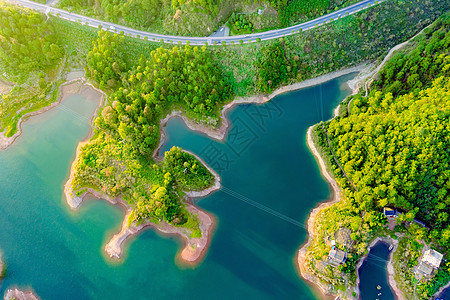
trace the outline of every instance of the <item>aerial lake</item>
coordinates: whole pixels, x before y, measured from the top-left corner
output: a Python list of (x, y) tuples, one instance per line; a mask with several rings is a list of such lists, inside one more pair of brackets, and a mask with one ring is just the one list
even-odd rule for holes
[[(225, 141), (217, 142), (199, 133), (190, 131), (180, 119), (171, 119), (165, 129), (168, 138), (160, 153), (176, 145), (198, 154), (222, 176), (223, 189), (206, 198), (194, 200), (199, 207), (216, 216), (217, 224), (208, 253), (197, 268), (182, 267), (174, 260), (181, 243), (175, 238), (162, 237), (152, 230), (144, 231), (127, 244), (125, 257), (119, 262), (111, 262), (104, 254), (103, 247), (111, 236), (119, 231), (124, 214), (122, 210), (101, 200), (88, 201), (77, 211), (71, 211), (65, 202), (63, 190), (78, 142), (84, 139), (89, 131), (89, 120), (98, 104), (79, 95), (70, 96), (59, 106), (41, 115), (32, 118), (23, 124), (23, 134), (6, 150), (0, 152), (0, 250), (7, 267), (0, 293), (13, 286), (24, 288), (31, 287), (44, 299), (270, 299), (316, 299), (308, 284), (299, 278), (294, 263), (296, 251), (306, 238), (305, 220), (313, 207), (330, 197), (330, 190), (306, 144), (307, 127), (331, 117), (333, 108), (350, 93), (345, 83), (351, 74), (314, 87), (281, 95), (264, 105), (239, 105), (228, 113), (232, 125)], [(385, 273), (378, 272), (381, 281)]]

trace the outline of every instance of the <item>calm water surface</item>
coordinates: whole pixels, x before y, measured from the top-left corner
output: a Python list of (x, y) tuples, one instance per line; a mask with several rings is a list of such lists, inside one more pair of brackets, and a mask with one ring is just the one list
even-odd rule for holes
[[(393, 293), (388, 284), (386, 267), (388, 258), (390, 253), (388, 245), (380, 242), (373, 247), (370, 252), (359, 271), (361, 281), (360, 285), (361, 297), (364, 300), (376, 299), (383, 300), (395, 300)], [(380, 285), (381, 289), (376, 288)]]
[(348, 76), (315, 87), (282, 95), (263, 105), (246, 105), (237, 107), (228, 114), (233, 123), (225, 142), (215, 142), (201, 134), (189, 131), (179, 119), (171, 119), (166, 128), (168, 139), (162, 150), (177, 145), (200, 155), (221, 174), (225, 189), (198, 201), (199, 206), (217, 217), (218, 225), (205, 260), (196, 269), (186, 269), (177, 265), (174, 258), (181, 244), (175, 239), (165, 238), (150, 230), (141, 234), (129, 244), (126, 256), (122, 263), (111, 263), (104, 257), (103, 246), (113, 234), (119, 230), (124, 213), (119, 209), (100, 200), (84, 203), (79, 211), (73, 212), (66, 207), (62, 189), (75, 154), (76, 144), (89, 133), (88, 120), (95, 110), (96, 104), (78, 95), (66, 99), (61, 106), (26, 122), (23, 127), (23, 134), (9, 150), (0, 152), (0, 248), (7, 266), (6, 276), (0, 290), (1, 295), (10, 286), (31, 287), (44, 299), (224, 299), (237, 298), (260, 299), (314, 299), (314, 295), (303, 281), (298, 278), (293, 262), (298, 246), (304, 242), (306, 232), (303, 225), (310, 210), (330, 195), (330, 188), (321, 177), (317, 166), (306, 145), (305, 138), (307, 127), (331, 117), (333, 108), (349, 93), (344, 84)]

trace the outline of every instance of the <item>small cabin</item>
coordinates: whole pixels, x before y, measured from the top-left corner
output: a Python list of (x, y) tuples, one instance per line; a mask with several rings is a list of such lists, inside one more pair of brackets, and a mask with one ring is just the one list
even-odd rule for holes
[(343, 251), (333, 246), (329, 253), (328, 257), (331, 264), (336, 265), (336, 266), (344, 263), (346, 259), (346, 253)]
[(439, 268), (440, 264), (444, 255), (432, 249), (428, 249), (430, 250), (425, 251), (418, 268), (418, 271), (424, 274), (425, 275), (431, 275), (434, 270)]
[(384, 207), (383, 210), (384, 215), (387, 217), (397, 217), (398, 215), (398, 213), (396, 209), (388, 207)]

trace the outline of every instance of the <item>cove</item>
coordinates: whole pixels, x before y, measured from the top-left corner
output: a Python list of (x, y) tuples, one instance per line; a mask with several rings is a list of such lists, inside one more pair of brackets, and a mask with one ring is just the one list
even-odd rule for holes
[(178, 239), (162, 237), (152, 230), (145, 231), (128, 244), (125, 257), (120, 263), (112, 263), (104, 256), (103, 247), (111, 236), (119, 230), (124, 213), (119, 209), (100, 200), (85, 202), (78, 211), (73, 212), (66, 205), (62, 190), (74, 156), (77, 143), (85, 138), (89, 131), (89, 121), (97, 104), (78, 95), (68, 97), (61, 106), (23, 123), (23, 133), (11, 147), (0, 153), (0, 246), (7, 269), (0, 293), (13, 286), (31, 287), (44, 299), (223, 299), (238, 298), (261, 299), (316, 299), (307, 284), (299, 278), (294, 266), (294, 259), (297, 249), (306, 239), (305, 221), (312, 208), (329, 197), (330, 189), (321, 176), (318, 167), (306, 145), (305, 137), (307, 128), (315, 123), (331, 118), (333, 108), (350, 92), (344, 83), (353, 76), (345, 76), (317, 86), (281, 95), (262, 105), (241, 105), (228, 112), (232, 125), (224, 142), (214, 141), (199, 133), (190, 131), (180, 119), (171, 119), (165, 129), (167, 140), (160, 153), (175, 145), (198, 154), (221, 175), (224, 189), (204, 199), (196, 200), (198, 206), (216, 216), (217, 226), (204, 261), (194, 269), (177, 265), (174, 258), (180, 246)]
[[(361, 298), (363, 300), (367, 299), (392, 300), (395, 298), (387, 280), (387, 262), (390, 253), (388, 245), (379, 241), (369, 252), (368, 256), (359, 270)], [(376, 288), (380, 285), (381, 289)]]

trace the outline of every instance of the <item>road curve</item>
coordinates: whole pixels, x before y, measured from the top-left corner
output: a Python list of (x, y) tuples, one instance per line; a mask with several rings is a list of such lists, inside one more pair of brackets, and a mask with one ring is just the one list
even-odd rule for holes
[(120, 32), (123, 31), (125, 35), (136, 37), (137, 36), (142, 39), (146, 38), (151, 41), (162, 41), (165, 43), (178, 43), (185, 44), (188, 42), (192, 45), (203, 45), (206, 43), (209, 45), (221, 45), (223, 41), (227, 44), (244, 42), (243, 43), (255, 42), (259, 37), (262, 41), (269, 40), (291, 35), (301, 31), (308, 30), (332, 21), (355, 13), (382, 2), (386, 0), (376, 1), (378, 0), (364, 0), (344, 8), (301, 24), (296, 25), (289, 27), (257, 33), (245, 35), (221, 37), (198, 37), (176, 36), (159, 34), (142, 31), (112, 23), (99, 20), (56, 8), (46, 5), (27, 0), (6, 0), (6, 2), (32, 9), (48, 14), (50, 13), (64, 19), (75, 22), (80, 22), (89, 26), (96, 28), (101, 25), (104, 30)]

